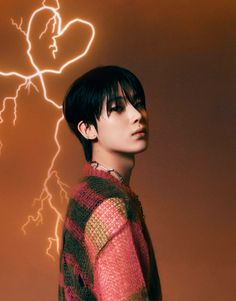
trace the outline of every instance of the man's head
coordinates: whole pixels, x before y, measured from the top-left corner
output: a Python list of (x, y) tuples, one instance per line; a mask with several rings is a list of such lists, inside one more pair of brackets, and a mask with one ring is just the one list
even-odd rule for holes
[[(89, 71), (74, 81), (66, 95), (63, 104), (63, 112), (70, 129), (80, 141), (84, 150), (86, 160), (90, 162), (92, 158), (93, 144), (98, 143), (108, 150), (115, 152), (137, 153), (143, 151), (147, 146), (148, 124), (145, 100), (145, 96), (143, 88), (137, 77), (127, 69), (116, 66), (105, 66), (103, 67), (98, 67)], [(146, 134), (132, 135), (139, 127), (146, 127)]]

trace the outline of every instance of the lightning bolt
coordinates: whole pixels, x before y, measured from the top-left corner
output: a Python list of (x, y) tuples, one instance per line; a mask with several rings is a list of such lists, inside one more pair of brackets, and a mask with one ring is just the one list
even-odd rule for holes
[[(8, 96), (3, 99), (2, 106), (0, 110), (0, 124), (4, 122), (3, 114), (6, 110), (7, 102), (12, 101), (14, 104), (14, 117), (12, 121), (14, 127), (17, 119), (17, 100), (22, 89), (27, 89), (29, 94), (31, 86), (39, 93), (39, 89), (33, 81), (38, 78), (42, 89), (43, 99), (60, 112), (60, 116), (56, 122), (54, 135), (54, 139), (56, 146), (56, 151), (52, 159), (42, 186), (42, 189), (39, 197), (33, 200), (33, 205), (38, 204), (38, 208), (33, 214), (28, 216), (26, 222), (22, 225), (21, 229), (25, 235), (26, 233), (26, 228), (31, 222), (38, 225), (43, 223), (44, 210), (46, 205), (49, 205), (50, 209), (56, 217), (56, 221), (53, 235), (48, 238), (48, 246), (45, 253), (55, 261), (55, 257), (51, 253), (53, 245), (56, 249), (58, 255), (60, 247), (59, 231), (59, 227), (63, 220), (62, 214), (56, 207), (52, 192), (49, 188), (49, 182), (53, 180), (56, 181), (60, 194), (61, 201), (68, 200), (67, 188), (70, 187), (62, 181), (57, 170), (55, 168), (55, 163), (61, 151), (61, 146), (58, 139), (58, 135), (63, 119), (62, 106), (57, 104), (56, 102), (48, 97), (46, 86), (44, 79), (44, 74), (61, 74), (66, 67), (74, 63), (86, 55), (88, 52), (94, 39), (95, 33), (95, 27), (89, 22), (80, 18), (76, 18), (70, 21), (62, 28), (62, 19), (59, 12), (60, 8), (59, 0), (55, 0), (54, 6), (46, 4), (47, 0), (44, 0), (39, 8), (33, 11), (25, 30), (23, 28), (23, 20), (22, 16), (19, 25), (12, 18), (11, 21), (12, 25), (23, 34), (27, 44), (27, 48), (26, 53), (29, 59), (29, 61), (34, 70), (33, 73), (28, 75), (16, 72), (18, 71), (4, 72), (0, 71), (0, 75), (6, 77), (16, 77), (21, 79), (21, 83), (17, 86), (15, 93), (11, 96)], [(64, 35), (69, 27), (73, 24), (83, 24), (87, 26), (91, 32), (89, 40), (83, 52), (67, 61), (57, 69), (43, 69), (37, 66), (32, 55), (32, 44), (30, 39), (32, 24), (36, 16), (41, 12), (53, 14), (52, 15), (47, 22), (44, 29), (39, 35), (39, 39), (49, 31), (49, 25), (52, 24), (52, 42), (49, 46), (49, 48), (54, 59), (55, 59), (58, 51), (57, 39)], [(0, 156), (3, 149), (3, 144), (0, 140)]]

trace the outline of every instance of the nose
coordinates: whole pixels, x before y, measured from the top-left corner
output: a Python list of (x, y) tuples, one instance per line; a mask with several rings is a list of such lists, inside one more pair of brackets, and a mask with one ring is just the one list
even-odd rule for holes
[(147, 114), (146, 110), (139, 110), (129, 102), (127, 102), (127, 108), (130, 119), (132, 122), (133, 123), (137, 122), (138, 120), (141, 124), (140, 120), (141, 122), (142, 118), (143, 120), (147, 121)]

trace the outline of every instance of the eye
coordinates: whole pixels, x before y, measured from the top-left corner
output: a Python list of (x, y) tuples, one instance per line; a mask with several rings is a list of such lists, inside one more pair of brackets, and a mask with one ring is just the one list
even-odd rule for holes
[(137, 107), (145, 108), (145, 106), (143, 102), (141, 101), (138, 102), (134, 105)]
[(110, 111), (115, 111), (119, 112), (123, 110), (123, 107), (121, 106), (115, 106), (111, 108)]

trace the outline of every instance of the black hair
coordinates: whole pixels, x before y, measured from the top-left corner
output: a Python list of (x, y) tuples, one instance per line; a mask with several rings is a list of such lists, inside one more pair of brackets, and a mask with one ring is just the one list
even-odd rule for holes
[(82, 144), (86, 160), (87, 161), (91, 161), (92, 157), (92, 142), (84, 137), (79, 131), (77, 127), (78, 123), (82, 120), (86, 125), (93, 124), (97, 131), (96, 119), (99, 121), (103, 104), (105, 98), (107, 99), (106, 110), (108, 114), (109, 103), (118, 96), (118, 90), (120, 86), (125, 96), (133, 105), (137, 99), (141, 101), (144, 109), (146, 109), (145, 98), (145, 94), (141, 83), (137, 77), (133, 73), (126, 69), (118, 66), (99, 66), (85, 73), (74, 81), (66, 93), (63, 103), (63, 113), (70, 129), (76, 136)]

